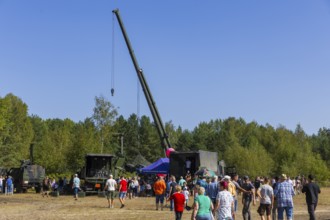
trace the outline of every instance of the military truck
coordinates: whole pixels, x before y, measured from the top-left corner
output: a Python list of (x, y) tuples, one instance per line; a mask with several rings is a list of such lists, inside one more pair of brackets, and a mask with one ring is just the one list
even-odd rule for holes
[(123, 170), (124, 158), (119, 156), (117, 156), (110, 154), (94, 154), (90, 153), (85, 156), (85, 165), (80, 172), (80, 176), (84, 183), (81, 188), (86, 192), (95, 193), (103, 190), (105, 183), (111, 173), (114, 177), (114, 178), (118, 177)]
[[(216, 152), (212, 152), (208, 151), (198, 150), (199, 151), (180, 152), (174, 151), (170, 153), (170, 166), (169, 171), (170, 175), (174, 175), (177, 179), (181, 176), (185, 176), (187, 174), (188, 170), (193, 176), (195, 172), (196, 172), (201, 168), (206, 168), (214, 172), (218, 175), (219, 174), (218, 165), (218, 155)], [(189, 167), (187, 166), (189, 163)]]
[(12, 177), (13, 179), (13, 183), (17, 193), (20, 193), (25, 192), (30, 188), (34, 187), (37, 193), (41, 192), (42, 182), (45, 177), (45, 170), (42, 166), (33, 164), (30, 160), (22, 160), (21, 162), (21, 166), (17, 168), (10, 168), (7, 174), (7, 175)]

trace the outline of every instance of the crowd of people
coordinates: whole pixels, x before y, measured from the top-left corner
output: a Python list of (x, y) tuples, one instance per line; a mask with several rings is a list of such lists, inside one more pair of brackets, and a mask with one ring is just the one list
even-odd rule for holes
[[(181, 176), (178, 182), (175, 176), (170, 176), (166, 181), (163, 176), (158, 176), (152, 185), (153, 192), (155, 196), (156, 210), (163, 210), (168, 202), (170, 211), (174, 211), (176, 220), (181, 219), (184, 210), (192, 210), (191, 215), (191, 219), (195, 220), (209, 220), (213, 219), (224, 220), (232, 220), (237, 219), (237, 211), (240, 202), (242, 206), (242, 215), (244, 220), (252, 220), (251, 205), (255, 205), (259, 201), (259, 206), (257, 212), (261, 220), (284, 219), (284, 213), (287, 219), (293, 219), (293, 196), (301, 192), (306, 194), (306, 201), (309, 215), (311, 220), (315, 220), (315, 210), (317, 206), (320, 189), (318, 185), (314, 183), (314, 176), (309, 174), (308, 179), (297, 177), (292, 180), (284, 174), (278, 177), (271, 178), (265, 177), (258, 177), (254, 180), (250, 180), (248, 176), (241, 178), (236, 174), (231, 176), (227, 175), (219, 178), (216, 176), (208, 178), (196, 176), (192, 179), (189, 173), (185, 178)], [(134, 190), (130, 188), (131, 183), (136, 181), (133, 177), (126, 180), (123, 176), (116, 182), (111, 175), (104, 189), (107, 193), (110, 208), (114, 207), (113, 205), (116, 188), (119, 192), (119, 200), (121, 204), (120, 208), (125, 207), (125, 197), (134, 198), (134, 196), (128, 196), (128, 191), (134, 195)], [(134, 183), (137, 193), (141, 189), (138, 188), (139, 180)], [(189, 197), (193, 197), (193, 203), (192, 207), (189, 206)], [(238, 200), (240, 194), (241, 201)]]
[(11, 195), (13, 194), (14, 186), (12, 177), (9, 175), (5, 175), (7, 176), (0, 176), (0, 193), (4, 193), (6, 195)]
[[(255, 205), (259, 201), (259, 206), (257, 210), (261, 220), (266, 220), (284, 219), (284, 212), (288, 220), (293, 220), (293, 196), (300, 193), (305, 193), (307, 208), (311, 220), (316, 219), (315, 212), (317, 206), (320, 189), (318, 185), (314, 182), (314, 176), (309, 174), (308, 178), (300, 177), (292, 179), (284, 174), (274, 178), (262, 177), (258, 177), (254, 180), (250, 180), (248, 176), (241, 178), (237, 175), (219, 177), (215, 176), (210, 177), (196, 176), (192, 178), (189, 171), (185, 177), (181, 176), (177, 182), (176, 176), (170, 176), (167, 180), (165, 176), (157, 176), (156, 180), (152, 182), (144, 180), (139, 177), (126, 178), (123, 176), (115, 180), (111, 174), (103, 187), (107, 199), (109, 208), (114, 208), (114, 199), (118, 196), (120, 204), (120, 208), (124, 208), (126, 198), (133, 199), (139, 196), (155, 196), (156, 210), (163, 210), (168, 203), (170, 211), (174, 211), (176, 220), (181, 220), (184, 210), (191, 211), (191, 219), (195, 220), (210, 220), (214, 219), (223, 220), (233, 220), (237, 219), (237, 212), (240, 202), (242, 206), (242, 215), (244, 220), (252, 220), (251, 205)], [(58, 181), (47, 177), (43, 180), (41, 193), (43, 197), (48, 197), (50, 191), (55, 191), (62, 192), (69, 187), (73, 193), (76, 201), (78, 198), (78, 193), (81, 189), (79, 176), (75, 173), (68, 184), (66, 177)], [(9, 193), (13, 191), (12, 177), (8, 176), (4, 178), (0, 175), (0, 192), (4, 192)], [(192, 206), (189, 206), (189, 198), (193, 198)]]

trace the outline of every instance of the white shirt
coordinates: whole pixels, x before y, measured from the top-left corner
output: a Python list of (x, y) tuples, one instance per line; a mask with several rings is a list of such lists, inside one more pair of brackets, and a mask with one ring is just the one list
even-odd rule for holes
[(108, 186), (108, 191), (115, 191), (116, 186), (117, 184), (115, 180), (113, 179), (108, 179), (106, 183), (107, 188)]
[(191, 161), (189, 160), (187, 160), (186, 163), (186, 168), (190, 169), (191, 165)]
[(231, 209), (233, 201), (234, 201), (233, 198), (232, 194), (228, 191), (224, 190), (225, 191), (220, 191), (217, 195), (217, 201), (218, 201), (220, 205), (217, 211), (218, 213), (218, 219), (224, 219), (230, 217), (232, 217), (232, 209)]
[(271, 199), (273, 196), (273, 189), (270, 185), (266, 184), (263, 185), (259, 188), (261, 196), (260, 203), (263, 204), (271, 204)]
[(73, 183), (74, 187), (79, 188), (80, 186), (80, 179), (77, 177), (76, 177), (73, 179)]
[(188, 190), (184, 190), (183, 193), (185, 197), (185, 200), (189, 200), (189, 191)]

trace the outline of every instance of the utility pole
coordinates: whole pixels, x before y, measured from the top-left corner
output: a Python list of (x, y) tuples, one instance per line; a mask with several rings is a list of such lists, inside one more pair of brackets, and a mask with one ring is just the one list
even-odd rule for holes
[(120, 143), (121, 151), (121, 155), (125, 154), (124, 153), (123, 151), (124, 139), (124, 133), (113, 133), (112, 135), (116, 137), (118, 137), (119, 135), (120, 139)]

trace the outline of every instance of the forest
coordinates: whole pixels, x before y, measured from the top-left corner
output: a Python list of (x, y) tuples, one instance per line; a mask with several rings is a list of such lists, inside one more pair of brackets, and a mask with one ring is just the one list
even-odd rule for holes
[[(29, 159), (29, 144), (34, 143), (34, 163), (44, 166), (48, 174), (57, 174), (74, 173), (83, 167), (85, 153), (100, 153), (119, 154), (121, 147), (120, 138), (118, 134), (122, 134), (124, 138), (123, 147), (125, 156), (127, 161), (133, 161), (137, 155), (143, 155), (148, 161), (152, 162), (164, 156), (164, 151), (161, 147), (157, 131), (151, 119), (146, 116), (139, 117), (135, 114), (131, 114), (127, 119), (118, 113), (118, 109), (103, 96), (95, 97), (95, 105), (92, 115), (83, 121), (75, 122), (70, 119), (43, 119), (36, 115), (28, 115), (28, 105), (18, 97), (10, 93), (0, 99), (0, 167), (18, 167), (22, 159)], [(165, 128), (172, 144), (176, 151), (205, 150), (217, 152), (220, 159), (225, 161), (227, 166), (235, 166), (240, 175), (248, 175), (252, 177), (276, 175), (284, 173), (292, 177), (303, 175), (314, 174), (319, 182), (328, 182), (330, 175), (330, 129), (324, 127), (319, 129), (317, 134), (307, 135), (298, 123), (294, 131), (288, 130), (283, 125), (275, 128), (268, 124), (260, 126), (256, 121), (248, 122), (241, 118), (230, 117), (226, 119), (214, 119), (207, 122), (201, 122), (192, 130), (183, 129), (179, 126), (175, 127), (171, 121), (165, 123)]]

